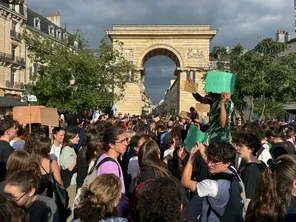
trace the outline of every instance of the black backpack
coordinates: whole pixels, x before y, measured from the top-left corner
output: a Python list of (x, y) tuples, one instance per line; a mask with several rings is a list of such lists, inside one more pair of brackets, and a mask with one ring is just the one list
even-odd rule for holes
[(234, 174), (222, 173), (211, 176), (211, 179), (216, 180), (222, 179), (223, 180), (229, 180), (231, 183), (229, 191), (230, 195), (230, 196), (229, 200), (227, 204), (223, 215), (219, 215), (217, 211), (212, 207), (209, 201), (208, 197), (206, 197), (209, 208), (207, 213), (207, 217), (209, 217), (210, 213), (213, 212), (220, 220), (220, 222), (242, 222), (244, 221), (245, 201), (245, 195), (244, 188), (242, 184), (241, 180), (238, 175)]

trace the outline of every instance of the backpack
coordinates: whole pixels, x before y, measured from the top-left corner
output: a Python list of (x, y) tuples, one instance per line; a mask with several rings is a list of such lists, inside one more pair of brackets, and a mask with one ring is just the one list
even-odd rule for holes
[(110, 157), (107, 157), (103, 159), (98, 163), (97, 163), (99, 158), (100, 157), (98, 157), (95, 162), (95, 163), (90, 170), (85, 178), (82, 186), (85, 187), (85, 186), (87, 187), (96, 179), (97, 175), (97, 171), (101, 165), (105, 163), (106, 162), (111, 161), (116, 163), (118, 167), (118, 171), (119, 173), (118, 177), (121, 178), (121, 171), (119, 165), (116, 160)]
[[(113, 158), (109, 157), (107, 157), (103, 159), (97, 164), (98, 160), (101, 157), (98, 157), (95, 162), (94, 164), (88, 173), (83, 183), (82, 187), (87, 187), (96, 179), (97, 175), (97, 171), (102, 164), (109, 161), (115, 162), (117, 165), (118, 166), (119, 178), (121, 177), (121, 173), (119, 165)], [(79, 188), (77, 191), (77, 193), (73, 203), (73, 209), (77, 208), (78, 205), (81, 199), (82, 192), (82, 188)]]
[(136, 204), (137, 198), (139, 198), (139, 194), (145, 190), (146, 187), (147, 189), (147, 184), (151, 182), (155, 181), (155, 179), (148, 179), (141, 183), (136, 186), (135, 190), (132, 195), (129, 202), (129, 215), (128, 217), (129, 221), (136, 222), (140, 221), (139, 220), (137, 215)]
[(244, 187), (242, 182), (235, 170), (234, 174), (223, 173), (217, 174), (211, 177), (211, 179), (216, 180), (222, 179), (223, 180), (228, 180), (231, 182), (229, 191), (230, 195), (230, 196), (229, 200), (227, 204), (223, 215), (219, 215), (217, 211), (212, 207), (209, 201), (208, 197), (206, 197), (206, 200), (209, 206), (208, 212), (207, 213), (207, 217), (209, 217), (210, 213), (213, 212), (220, 220), (220, 222), (242, 222), (244, 221), (244, 217), (247, 205), (247, 202), (245, 196)]

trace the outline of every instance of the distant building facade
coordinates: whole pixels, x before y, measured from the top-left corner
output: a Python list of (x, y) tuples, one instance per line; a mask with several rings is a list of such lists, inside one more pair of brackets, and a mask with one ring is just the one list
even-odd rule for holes
[[(23, 4), (18, 5), (5, 3), (1, 1), (0, 4), (0, 80), (0, 94), (20, 100), (22, 99), (22, 95), (34, 72), (37, 72), (43, 65), (34, 63), (29, 58), (30, 51), (28, 49), (24, 40), (22, 40), (21, 35), (25, 29), (26, 30), (39, 33), (44, 38), (49, 38), (58, 42), (68, 42), (69, 33), (64, 29), (60, 27), (60, 13), (56, 11), (53, 15), (51, 14), (46, 18), (35, 12), (27, 8), (27, 0), (25, 0)], [(78, 47), (78, 42), (73, 41), (71, 45)]]

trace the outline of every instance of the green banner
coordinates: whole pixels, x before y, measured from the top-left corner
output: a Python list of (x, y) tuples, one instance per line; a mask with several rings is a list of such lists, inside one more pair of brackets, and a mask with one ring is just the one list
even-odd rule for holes
[(205, 86), (204, 88), (206, 92), (218, 93), (220, 94), (223, 92), (229, 92), (232, 94), (234, 94), (236, 78), (236, 75), (235, 75), (231, 73), (223, 72), (209, 71), (207, 74), (205, 82)]

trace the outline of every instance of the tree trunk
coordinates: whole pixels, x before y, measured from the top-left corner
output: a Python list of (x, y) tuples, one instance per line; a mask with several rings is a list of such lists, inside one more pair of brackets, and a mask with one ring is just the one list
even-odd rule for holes
[(254, 103), (253, 99), (254, 101), (253, 96), (250, 97), (251, 110), (249, 116), (249, 121), (252, 121), (252, 119), (254, 108)]
[(262, 109), (261, 112), (259, 119), (260, 122), (262, 120), (265, 119), (265, 110), (266, 106), (265, 101)]
[(251, 121), (254, 107), (253, 100), (253, 96), (244, 96), (243, 100), (245, 104), (245, 106), (243, 110), (242, 111), (242, 117), (245, 123), (246, 122)]

